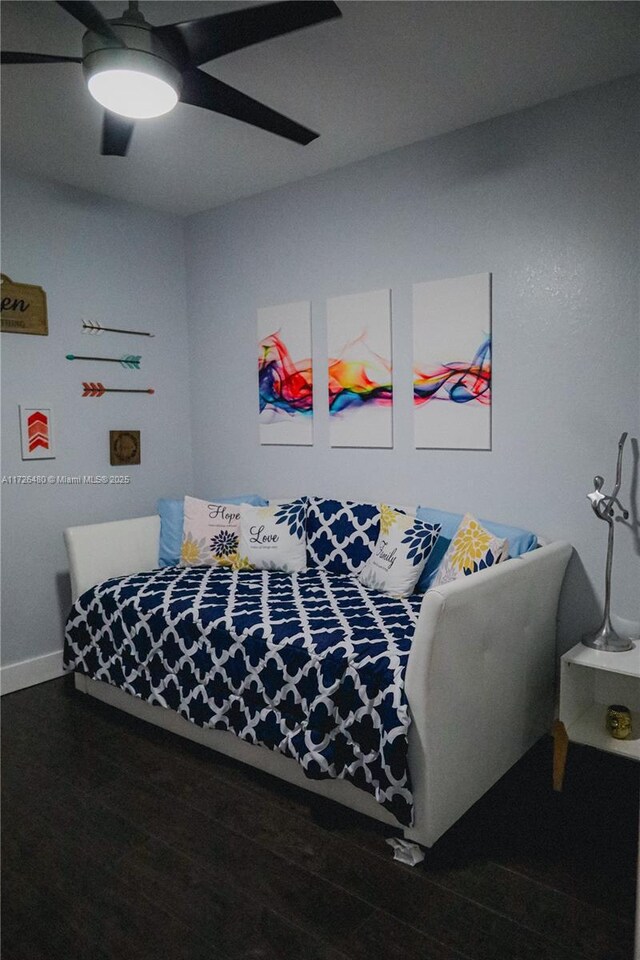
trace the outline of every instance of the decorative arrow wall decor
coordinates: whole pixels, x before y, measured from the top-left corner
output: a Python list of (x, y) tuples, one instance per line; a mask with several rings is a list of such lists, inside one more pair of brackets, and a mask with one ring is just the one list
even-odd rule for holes
[(120, 363), (123, 367), (131, 369), (140, 369), (141, 355), (127, 355), (120, 358), (105, 357), (83, 356), (69, 354), (65, 355), (68, 360), (83, 360)]
[(83, 382), (83, 397), (101, 397), (106, 393), (140, 393), (155, 394), (154, 388), (140, 389), (133, 389), (111, 388), (105, 387), (101, 382)]
[(152, 333), (132, 330), (127, 330), (119, 328), (112, 328), (104, 326), (96, 322), (90, 321), (87, 322), (83, 320), (82, 323), (82, 332), (89, 334), (99, 334), (105, 331), (108, 332), (115, 332), (125, 334), (152, 337), (156, 336)]

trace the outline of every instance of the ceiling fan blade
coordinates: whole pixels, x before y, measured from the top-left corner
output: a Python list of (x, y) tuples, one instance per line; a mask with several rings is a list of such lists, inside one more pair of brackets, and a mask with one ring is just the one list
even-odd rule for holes
[(82, 24), (89, 30), (112, 42), (116, 46), (121, 47), (125, 46), (123, 42), (113, 30), (107, 21), (93, 4), (84, 0), (70, 0), (70, 2), (63, 2), (63, 0), (57, 0), (58, 5)]
[(256, 43), (331, 19), (342, 15), (336, 4), (330, 0), (285, 0), (280, 2), (242, 9), (190, 21), (157, 27), (152, 30), (157, 37), (174, 49), (180, 50), (190, 64), (195, 66)]
[(300, 144), (305, 145), (318, 137), (319, 135), (204, 72), (194, 68), (186, 71), (182, 74), (183, 85), (180, 100), (185, 103), (204, 108), (242, 121)]
[(78, 57), (71, 57), (52, 55), (47, 55), (34, 53), (14, 52), (4, 51), (0, 53), (0, 63), (5, 64), (29, 64), (50, 63), (67, 62), (82, 63), (82, 59)]
[(102, 133), (101, 154), (109, 156), (126, 156), (134, 125), (133, 121), (105, 110), (103, 120)]

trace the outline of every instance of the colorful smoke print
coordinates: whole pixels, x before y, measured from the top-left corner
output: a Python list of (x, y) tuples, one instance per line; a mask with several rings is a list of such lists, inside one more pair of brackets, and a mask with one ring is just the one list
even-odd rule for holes
[(332, 297), (327, 300), (327, 320), (329, 431), (331, 447), (353, 447), (390, 448), (393, 444), (393, 415), (391, 319), (391, 291), (387, 288)]
[(449, 362), (430, 372), (414, 371), (414, 406), (420, 406), (434, 400), (439, 401), (449, 401), (456, 404), (466, 404), (472, 402), (488, 406), (491, 402), (491, 338), (487, 334), (478, 348), (471, 362)]
[(312, 416), (313, 406), (312, 364), (310, 359), (293, 360), (279, 330), (262, 339), (259, 344), (258, 373), (260, 414), (271, 414), (270, 419), (277, 420), (300, 415), (306, 417)]
[(413, 285), (413, 355), (414, 441), (417, 449), (447, 449), (490, 450), (492, 441), (491, 419), (492, 401), (492, 357), (491, 274), (483, 273), (421, 282)]
[(372, 350), (367, 343), (367, 332), (363, 331), (357, 338), (347, 343), (339, 358), (329, 360), (329, 409), (332, 416), (367, 406), (372, 407), (390, 407), (392, 403), (392, 395), (391, 362)]
[(259, 392), (258, 426), (261, 444), (292, 445), (313, 445), (313, 399), (312, 370), (311, 301), (296, 301), (257, 309), (258, 384)]

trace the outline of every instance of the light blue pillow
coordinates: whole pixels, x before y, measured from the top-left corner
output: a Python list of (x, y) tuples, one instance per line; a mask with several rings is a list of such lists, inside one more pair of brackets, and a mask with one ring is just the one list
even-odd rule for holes
[[(419, 506), (416, 514), (418, 518), (428, 523), (441, 525), (440, 535), (430, 555), (426, 566), (416, 587), (416, 592), (425, 592), (431, 584), (439, 566), (463, 518), (463, 514), (452, 513), (432, 508)], [(532, 532), (479, 518), (479, 522), (493, 535), (509, 541), (509, 558), (517, 557), (534, 549), (538, 546), (537, 536)]]
[[(180, 559), (183, 532), (184, 514), (184, 500), (164, 498), (157, 501), (157, 511), (161, 520), (159, 547), (159, 567), (178, 565)], [(246, 503), (256, 506), (266, 506), (268, 501), (256, 494), (230, 498), (211, 498), (213, 502), (227, 504), (239, 504)]]

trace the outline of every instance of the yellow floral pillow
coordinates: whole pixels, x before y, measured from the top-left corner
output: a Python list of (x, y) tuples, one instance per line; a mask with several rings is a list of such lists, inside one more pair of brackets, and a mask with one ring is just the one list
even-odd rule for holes
[(184, 521), (180, 563), (184, 566), (201, 565), (224, 566), (234, 566), (238, 557), (238, 550), (240, 519), (240, 506), (206, 501), (186, 496), (184, 500)]
[(479, 571), (507, 559), (509, 551), (508, 539), (499, 539), (490, 533), (470, 514), (465, 515), (442, 560), (432, 584), (432, 588)]

